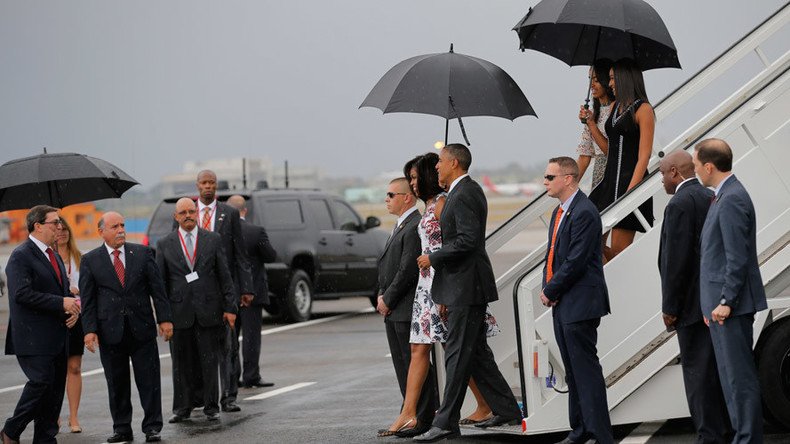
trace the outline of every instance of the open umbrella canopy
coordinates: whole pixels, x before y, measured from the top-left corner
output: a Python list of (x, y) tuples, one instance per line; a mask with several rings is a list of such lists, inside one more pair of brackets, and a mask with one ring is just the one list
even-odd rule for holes
[(615, 61), (625, 58), (633, 59), (642, 70), (668, 67), (681, 68), (673, 41), (662, 19), (652, 7), (642, 0), (542, 0), (512, 29), (518, 32), (521, 50), (530, 49), (545, 53), (562, 61), (571, 66), (592, 65), (596, 60), (605, 58)]
[(68, 205), (107, 198), (117, 198), (138, 182), (119, 168), (104, 160), (76, 153), (59, 153), (49, 154), (45, 153), (40, 155), (8, 161), (0, 167), (0, 211), (31, 208), (36, 205), (45, 204), (60, 208)]

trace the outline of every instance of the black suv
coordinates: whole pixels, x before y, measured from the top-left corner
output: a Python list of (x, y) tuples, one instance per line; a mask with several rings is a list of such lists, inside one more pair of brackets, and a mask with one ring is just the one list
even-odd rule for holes
[[(248, 207), (247, 220), (264, 227), (277, 254), (276, 262), (266, 264), (271, 303), (263, 307), (272, 315), (281, 315), (292, 321), (303, 321), (310, 318), (313, 299), (333, 299), (352, 296), (366, 296), (375, 304), (377, 280), (377, 260), (384, 248), (388, 234), (378, 228), (380, 219), (370, 216), (364, 222), (350, 205), (339, 197), (314, 189), (264, 189), (255, 191), (226, 190), (217, 192), (218, 200), (223, 201), (238, 193), (246, 198)], [(157, 240), (175, 229), (173, 215), (176, 201), (182, 196), (164, 199), (152, 216), (144, 242), (155, 248)]]

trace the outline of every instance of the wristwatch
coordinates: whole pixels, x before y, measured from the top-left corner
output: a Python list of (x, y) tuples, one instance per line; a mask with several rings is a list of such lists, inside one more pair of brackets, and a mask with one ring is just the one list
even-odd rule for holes
[(726, 298), (722, 297), (719, 303), (720, 305), (725, 306), (729, 306), (728, 302), (727, 302)]

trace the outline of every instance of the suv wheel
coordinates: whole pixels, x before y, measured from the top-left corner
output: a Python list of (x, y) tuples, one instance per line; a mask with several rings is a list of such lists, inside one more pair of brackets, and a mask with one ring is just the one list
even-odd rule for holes
[(292, 275), (285, 300), (284, 314), (288, 320), (298, 322), (305, 321), (310, 318), (313, 299), (313, 290), (311, 280), (307, 273), (302, 270), (295, 269)]

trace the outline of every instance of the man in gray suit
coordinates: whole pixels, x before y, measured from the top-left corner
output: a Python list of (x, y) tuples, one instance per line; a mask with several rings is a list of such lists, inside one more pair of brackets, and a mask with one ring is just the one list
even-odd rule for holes
[[(417, 229), (421, 216), (415, 205), (416, 197), (412, 192), (407, 179), (402, 177), (390, 181), (385, 200), (388, 212), (398, 217), (395, 227), (378, 262), (378, 299), (377, 310), (385, 319), (385, 328), (394, 367), (402, 396), (406, 399), (407, 377), (411, 360), (410, 339), (413, 306), (419, 272), (417, 260), (421, 250), (420, 241)], [(428, 425), (432, 422), (436, 408), (434, 368), (430, 366), (417, 405), (416, 415), (420, 424)]]
[(700, 303), (703, 315), (709, 326), (721, 383), (729, 415), (735, 434), (732, 443), (761, 443), (763, 438), (760, 388), (752, 351), (754, 314), (767, 308), (766, 298), (758, 264), (756, 248), (756, 217), (753, 204), (745, 188), (731, 172), (733, 153), (725, 141), (718, 139), (706, 139), (695, 146), (694, 161), (695, 171), (703, 185), (715, 188), (715, 197), (708, 212), (701, 234)]
[(432, 296), (439, 309), (439, 313), (447, 319), (448, 333), (445, 364), (447, 373), (443, 402), (437, 412), (430, 430), (414, 438), (415, 442), (431, 442), (460, 436), (459, 425), (460, 411), (471, 374), (495, 416), (475, 426), (486, 428), (507, 424), (517, 425), (521, 420), (521, 412), (509, 386), (499, 370), (486, 340), (485, 313), (487, 304), (499, 299), (493, 270), (485, 248), (485, 233), (487, 217), (487, 202), (481, 187), (467, 173), (472, 161), (470, 150), (463, 144), (451, 144), (443, 147), (436, 167), (440, 182), (449, 186), (448, 196), (441, 216), (442, 248), (428, 255), (418, 257), (419, 268), (433, 267), (435, 272), (432, 288)]

